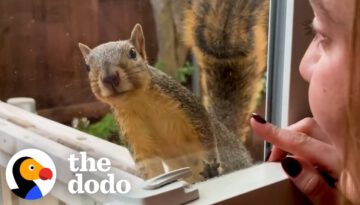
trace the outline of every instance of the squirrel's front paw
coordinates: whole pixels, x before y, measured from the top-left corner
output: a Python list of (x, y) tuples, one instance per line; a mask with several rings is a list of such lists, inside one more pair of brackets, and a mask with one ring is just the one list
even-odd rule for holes
[(214, 178), (212, 177), (219, 176), (220, 174), (220, 164), (215, 158), (213, 161), (209, 163), (210, 162), (203, 161), (204, 167), (203, 166), (203, 171), (199, 173), (204, 177), (204, 179)]
[(149, 158), (151, 159), (139, 160), (138, 161), (136, 165), (137, 171), (137, 175), (142, 178), (147, 180), (148, 179), (155, 177), (164, 173), (164, 170), (163, 165), (161, 160), (157, 158)]
[(143, 179), (147, 179), (151, 178), (149, 176), (149, 174), (147, 170), (144, 166), (138, 166), (137, 169), (137, 176), (138, 176)]

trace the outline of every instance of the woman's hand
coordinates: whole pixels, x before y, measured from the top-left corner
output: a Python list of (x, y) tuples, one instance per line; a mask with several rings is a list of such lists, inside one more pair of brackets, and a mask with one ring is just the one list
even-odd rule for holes
[[(315, 204), (337, 204), (337, 193), (336, 189), (332, 188), (330, 180), (333, 178), (338, 180), (341, 170), (341, 164), (340, 155), (324, 133), (322, 131), (313, 118), (306, 118), (284, 129), (279, 128), (265, 121), (260, 115), (253, 114), (251, 121), (251, 125), (256, 134), (263, 138), (264, 140), (273, 144), (273, 147), (268, 161), (281, 161), (282, 167), (297, 187)], [(288, 153), (292, 153), (291, 157), (286, 157)]]

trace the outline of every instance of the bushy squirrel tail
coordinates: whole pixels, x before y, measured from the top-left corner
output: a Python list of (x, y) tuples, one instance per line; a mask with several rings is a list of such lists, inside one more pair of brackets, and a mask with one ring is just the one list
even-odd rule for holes
[(190, 47), (200, 68), (200, 76), (203, 102), (209, 111), (213, 113), (228, 129), (241, 137), (245, 142), (249, 131), (248, 123), (249, 116), (256, 108), (257, 104), (263, 85), (262, 80), (266, 65), (267, 48), (268, 0), (189, 0), (184, 11), (184, 41), (186, 45)]

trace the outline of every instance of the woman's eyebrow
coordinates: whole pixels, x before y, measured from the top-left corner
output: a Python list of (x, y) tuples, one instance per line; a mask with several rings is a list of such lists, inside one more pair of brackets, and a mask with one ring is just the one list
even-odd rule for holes
[(335, 22), (335, 21), (331, 15), (330, 16), (330, 12), (325, 6), (323, 0), (310, 0), (311, 3), (314, 8), (314, 10), (315, 10), (325, 19), (323, 20), (327, 20), (331, 22)]

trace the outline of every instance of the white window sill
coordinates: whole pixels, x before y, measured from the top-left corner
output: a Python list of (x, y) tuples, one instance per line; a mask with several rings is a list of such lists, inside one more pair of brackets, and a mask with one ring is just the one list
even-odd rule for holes
[[(133, 167), (133, 162), (127, 150), (121, 146), (117, 146), (60, 124), (22, 110), (4, 103), (0, 102), (0, 167), (6, 167), (6, 163), (10, 157), (18, 150), (29, 147), (42, 149), (49, 153), (58, 166), (62, 168), (62, 172), (59, 173), (57, 186), (53, 190), (52, 194), (62, 200), (71, 204), (89, 204), (88, 201), (93, 201), (103, 204), (113, 201), (116, 204), (124, 204), (126, 197), (121, 195), (114, 195), (112, 199), (108, 196), (101, 195), (83, 196), (78, 195), (74, 196), (70, 196), (66, 191), (66, 185), (72, 174), (67, 167), (68, 163), (67, 158), (70, 153), (75, 153), (80, 150), (86, 150), (95, 157), (100, 156), (111, 157), (112, 161), (122, 163), (114, 163), (112, 171), (116, 172), (116, 176), (122, 178), (131, 179), (132, 184), (140, 186), (142, 180), (123, 171)], [(279, 205), (300, 204), (307, 204), (304, 197), (290, 182), (278, 163), (264, 163), (250, 168), (238, 171), (203, 182), (191, 186), (199, 191), (200, 198), (188, 204), (196, 205), (221, 203), (222, 204), (275, 204)], [(153, 196), (160, 195), (175, 187), (182, 187), (180, 182), (177, 184), (171, 184), (152, 191), (141, 190), (141, 187), (133, 193), (128, 195), (129, 200), (139, 202), (135, 204), (159, 204), (157, 203), (149, 203), (155, 200), (170, 204), (177, 197), (176, 194), (181, 194), (181, 189), (173, 194), (168, 195), (164, 194), (159, 198)], [(123, 153), (119, 154), (114, 155), (114, 153)]]
[(309, 204), (306, 198), (293, 186), (281, 167), (280, 163), (264, 163), (259, 165), (235, 172), (226, 175), (193, 185), (193, 186), (199, 190), (200, 198), (197, 200), (189, 204), (193, 205), (214, 204), (218, 203), (225, 204), (274, 204), (278, 205), (301, 204)]

